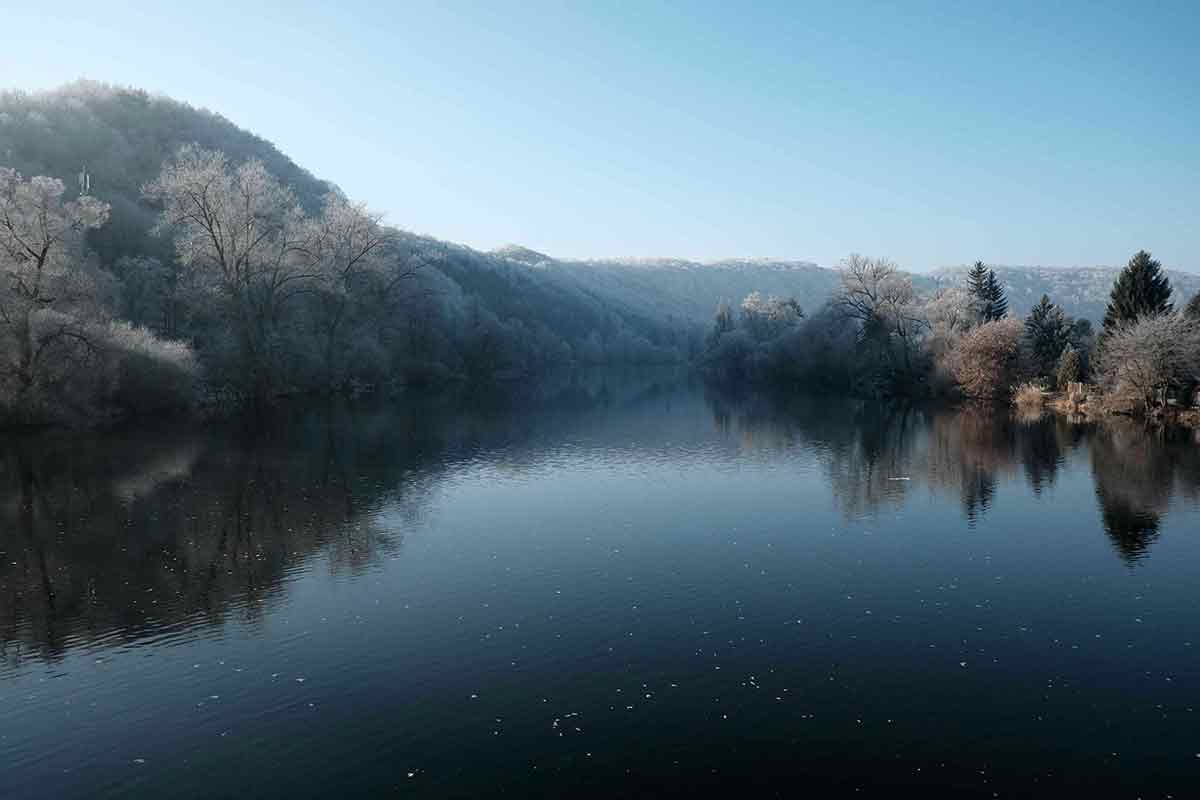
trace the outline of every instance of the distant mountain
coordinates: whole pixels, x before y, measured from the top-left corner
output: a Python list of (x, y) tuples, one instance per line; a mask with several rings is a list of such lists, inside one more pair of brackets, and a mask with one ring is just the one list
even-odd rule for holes
[(571, 278), (597, 295), (613, 298), (622, 305), (646, 314), (706, 325), (711, 320), (717, 304), (723, 300), (735, 304), (754, 291), (796, 298), (804, 308), (817, 308), (830, 298), (839, 281), (837, 272), (808, 262), (759, 259), (743, 259), (702, 262), (666, 258), (656, 259), (559, 260), (525, 248), (511, 245), (492, 252), (507, 259), (521, 263), (539, 265)]

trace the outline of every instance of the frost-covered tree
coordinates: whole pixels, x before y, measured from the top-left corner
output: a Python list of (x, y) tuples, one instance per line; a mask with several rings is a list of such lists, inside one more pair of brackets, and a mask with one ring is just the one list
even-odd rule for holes
[(1200, 373), (1200, 323), (1183, 314), (1170, 313), (1147, 316), (1115, 329), (1107, 338), (1103, 351), (1101, 365), (1102, 372), (1116, 399), (1148, 410), (1165, 405), (1173, 389), (1192, 384)]
[(313, 229), (291, 192), (270, 175), (261, 162), (252, 160), (234, 167), (223, 154), (186, 146), (164, 166), (160, 176), (143, 188), (146, 198), (162, 206), (158, 230), (173, 236), (179, 262), (189, 269), (221, 299), (223, 313), (231, 327), (237, 363), (233, 378), (239, 391), (259, 401), (267, 399), (281, 381), (281, 338), (290, 313), (289, 303), (302, 292), (309, 291), (322, 275), (312, 256)]
[(386, 259), (384, 251), (392, 237), (381, 224), (381, 218), (361, 205), (352, 203), (339, 194), (330, 194), (326, 199), (321, 215), (312, 221), (306, 255), (316, 275), (310, 310), (310, 326), (315, 335), (321, 360), (322, 382), (329, 387), (344, 385), (368, 356), (362, 351), (376, 340), (381, 328), (397, 325), (395, 307), (390, 303), (402, 282), (414, 275), (416, 262), (410, 259)]
[(108, 218), (109, 206), (88, 196), (66, 200), (63, 182), (47, 177), (24, 178), (12, 169), (0, 168), (0, 329), (3, 333), (2, 376), (12, 389), (10, 401), (17, 410), (29, 409), (39, 386), (47, 380), (51, 369), (61, 374), (96, 354), (97, 343), (87, 325), (88, 317), (102, 290), (99, 278), (84, 258), (84, 232), (102, 226)]
[(914, 358), (920, 335), (928, 326), (920, 312), (911, 278), (900, 272), (895, 263), (887, 259), (872, 259), (853, 253), (841, 263), (841, 288), (833, 302), (845, 317), (857, 323), (861, 342), (872, 351), (872, 358), (889, 373), (885, 379), (908, 381), (915, 377)]
[(982, 324), (963, 336), (950, 355), (949, 362), (952, 374), (965, 395), (972, 398), (989, 401), (994, 400), (1008, 391), (1016, 381), (1019, 365), (1019, 356), (1022, 324), (1012, 318)]
[(793, 298), (782, 298), (771, 295), (764, 295), (756, 291), (745, 297), (740, 306), (742, 321), (752, 337), (759, 341), (765, 341), (779, 336), (786, 330), (796, 325), (804, 317), (803, 312), (797, 300)]

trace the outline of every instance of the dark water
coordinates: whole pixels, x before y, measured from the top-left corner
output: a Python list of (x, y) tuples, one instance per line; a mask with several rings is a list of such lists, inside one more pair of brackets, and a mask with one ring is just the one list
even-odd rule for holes
[(1187, 436), (895, 408), (836, 401), (728, 397), (664, 376), (584, 377), (529, 391), (522, 398), (415, 401), (396, 407), (287, 411), (255, 438), (230, 430), (7, 439), (0, 465), (0, 797), (674, 796), (711, 788), (768, 796), (898, 796), (906, 786), (954, 796), (1194, 797), (1200, 781), (1200, 447)]

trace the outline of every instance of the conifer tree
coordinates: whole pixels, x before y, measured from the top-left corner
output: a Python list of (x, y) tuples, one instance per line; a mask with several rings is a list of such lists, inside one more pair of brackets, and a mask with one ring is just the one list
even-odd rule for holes
[(1048, 296), (1043, 295), (1039, 303), (1034, 306), (1024, 323), (1025, 327), (1025, 337), (1033, 363), (1039, 376), (1048, 377), (1053, 373), (1061, 355), (1071, 342), (1072, 327), (1070, 321), (1060, 307), (1049, 300)]
[(1200, 293), (1198, 293), (1191, 298), (1185, 309), (1185, 313), (1191, 318), (1200, 320)]
[(969, 294), (975, 301), (981, 305), (986, 301), (986, 290), (988, 270), (982, 261), (976, 261), (967, 274), (967, 290)]
[(1007, 313), (1007, 301), (1004, 291), (993, 270), (989, 268), (981, 261), (977, 261), (967, 273), (967, 290), (972, 299), (972, 304), (978, 312), (981, 322), (992, 322), (1003, 318)]
[(1062, 352), (1057, 365), (1056, 378), (1057, 386), (1060, 391), (1066, 391), (1070, 383), (1079, 382), (1082, 378), (1082, 361), (1079, 351), (1069, 344)]
[(1116, 328), (1144, 317), (1160, 315), (1172, 311), (1170, 282), (1162, 272), (1160, 263), (1146, 251), (1140, 250), (1128, 263), (1115, 281), (1103, 322), (1104, 335), (1111, 334)]
[(988, 321), (997, 321), (1007, 316), (1008, 305), (1005, 293), (994, 271), (989, 268), (987, 278), (986, 289), (989, 306), (989, 312)]

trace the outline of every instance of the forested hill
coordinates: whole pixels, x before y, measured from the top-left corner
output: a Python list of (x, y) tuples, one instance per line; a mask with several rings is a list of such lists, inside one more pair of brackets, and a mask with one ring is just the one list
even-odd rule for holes
[[(451, 374), (528, 372), (550, 363), (639, 363), (689, 359), (697, 354), (718, 302), (736, 304), (753, 292), (795, 298), (807, 313), (816, 312), (833, 294), (839, 283), (838, 271), (808, 262), (780, 260), (729, 260), (701, 263), (678, 259), (582, 260), (557, 258), (516, 244), (488, 253), (394, 230), (386, 254), (400, 272), (417, 267), (401, 317), (381, 318), (388, 332), (357, 355), (373, 363), (376, 374), (417, 370)], [(93, 196), (112, 206), (106, 224), (87, 232), (87, 243), (98, 256), (99, 268), (115, 278), (113, 314), (133, 324), (202, 345), (212, 336), (200, 327), (209, 309), (192, 308), (192, 326), (161, 325), (165, 287), (175, 287), (172, 239), (150, 233), (160, 211), (143, 197), (142, 189), (185, 144), (224, 153), (232, 166), (254, 159), (291, 191), (308, 215), (317, 215), (336, 186), (306, 171), (265, 140), (212, 112), (146, 92), (81, 81), (48, 93), (0, 92), (0, 167), (14, 168), (27, 178), (41, 174), (63, 180), (68, 198), (78, 195), (77, 175), (86, 168)], [(1023, 316), (1045, 293), (1072, 315), (1099, 321), (1118, 268), (996, 267), (996, 272), (1009, 293), (1012, 314)], [(961, 267), (913, 275), (918, 291), (963, 284)], [(1170, 272), (1179, 306), (1200, 289), (1200, 275)], [(1123, 261), (1129, 254), (1117, 253), (1113, 262)]]
[(70, 194), (77, 190), (77, 173), (86, 168), (91, 178), (91, 194), (112, 205), (110, 223), (90, 234), (89, 241), (105, 262), (114, 263), (123, 255), (155, 255), (167, 257), (171, 254), (171, 241), (147, 235), (158, 212), (142, 200), (142, 186), (157, 176), (166, 160), (188, 143), (225, 153), (235, 164), (253, 158), (262, 162), (269, 172), (291, 188), (309, 213), (318, 209), (322, 197), (336, 187), (310, 174), (262, 138), (244, 130), (218, 114), (140, 90), (120, 88), (89, 81), (78, 81), (54, 91), (33, 93), (6, 91), (0, 93), (0, 165), (16, 169), (27, 177), (44, 175), (63, 179)]
[[(90, 178), (90, 195), (112, 207), (105, 225), (87, 232), (87, 245), (98, 257), (100, 268), (118, 279), (119, 317), (153, 328), (161, 314), (159, 293), (176, 255), (171, 237), (152, 234), (160, 210), (144, 198), (142, 189), (184, 145), (223, 153), (234, 166), (254, 159), (293, 193), (307, 215), (319, 214), (329, 193), (340, 193), (336, 186), (309, 173), (264, 139), (242, 129), (216, 113), (138, 90), (81, 80), (49, 92), (0, 92), (0, 166), (15, 169), (27, 178), (44, 175), (64, 181), (67, 199), (79, 195), (78, 174), (85, 169)], [(554, 362), (658, 362), (686, 360), (700, 333), (679, 319), (670, 323), (646, 305), (630, 306), (563, 272), (550, 274), (523, 263), (393, 229), (386, 253), (396, 272), (417, 271), (412, 280), (403, 282), (409, 296), (401, 319), (380, 320), (390, 328), (389, 342), (381, 358), (391, 362), (387, 369), (453, 374), (476, 372), (503, 374), (526, 373)], [(405, 329), (403, 352), (397, 352), (396, 322)], [(148, 258), (161, 263), (148, 273), (144, 267)], [(167, 335), (194, 334), (170, 329)]]
[[(537, 262), (542, 268), (569, 276), (581, 285), (634, 309), (705, 325), (710, 323), (717, 304), (724, 299), (735, 305), (752, 292), (796, 298), (805, 308), (815, 309), (831, 297), (839, 281), (837, 272), (808, 262), (753, 259), (698, 262), (676, 259), (560, 261), (544, 257)], [(510, 259), (527, 261), (531, 250), (508, 247), (495, 252)]]

